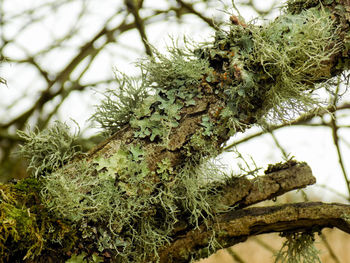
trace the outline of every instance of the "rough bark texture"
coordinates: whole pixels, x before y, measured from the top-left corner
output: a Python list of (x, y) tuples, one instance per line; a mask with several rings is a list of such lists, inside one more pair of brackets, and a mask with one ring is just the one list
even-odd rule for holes
[(231, 206), (236, 206), (239, 208), (243, 208), (262, 201), (272, 199), (294, 189), (300, 189), (312, 184), (316, 183), (316, 179), (312, 174), (311, 168), (305, 163), (289, 163), (288, 166), (279, 170), (270, 171), (264, 176), (258, 177), (252, 180), (249, 180), (245, 178), (241, 178), (233, 179), (233, 181), (222, 189), (223, 194), (221, 198), (221, 203)]
[(161, 251), (160, 257), (162, 262), (190, 262), (191, 258), (203, 257), (203, 251), (208, 245), (211, 236), (214, 230), (218, 243), (223, 247), (228, 247), (238, 243), (243, 242), (250, 236), (267, 233), (276, 232), (283, 232), (320, 231), (326, 227), (336, 227), (347, 233), (350, 233), (350, 223), (348, 215), (350, 214), (350, 205), (338, 204), (337, 203), (327, 204), (319, 202), (312, 202), (308, 203), (304, 203), (288, 204), (280, 206), (248, 208), (229, 212), (222, 216), (218, 216), (217, 220), (208, 226), (202, 225), (197, 229), (187, 232), (185, 235), (175, 238), (172, 243)]
[[(60, 202), (62, 198), (50, 194), (47, 186), (51, 177), (58, 186), (61, 182), (59, 174), (66, 178), (68, 187), (73, 180), (79, 184), (79, 172), (85, 172), (84, 176), (96, 179), (96, 185), (90, 184), (76, 192), (87, 195), (76, 202), (76, 207), (86, 204), (103, 195), (102, 186), (109, 178), (116, 187), (109, 191), (120, 198), (119, 203), (105, 197), (108, 205), (113, 204), (116, 210), (107, 215), (115, 216), (109, 221), (101, 216), (98, 220), (89, 218), (90, 214), (99, 214), (94, 205), (80, 210), (83, 215), (74, 226), (69, 227), (69, 221), (53, 220), (62, 235), (71, 232), (73, 237), (68, 248), (59, 248), (68, 255), (85, 252), (90, 256), (95, 252), (106, 261), (129, 262), (136, 258), (141, 262), (138, 252), (150, 257), (149, 262), (154, 261), (154, 249), (165, 242), (156, 238), (147, 243), (141, 238), (136, 245), (132, 243), (145, 228), (151, 233), (160, 224), (164, 232), (171, 233), (170, 244), (159, 249), (160, 262), (188, 262), (192, 259), (208, 256), (207, 246), (213, 236), (223, 248), (246, 240), (250, 236), (269, 232), (319, 230), (325, 227), (336, 227), (350, 234), (348, 222), (350, 206), (337, 204), (307, 203), (258, 208), (247, 208), (247, 206), (276, 197), (286, 192), (315, 183), (310, 167), (305, 164), (292, 161), (270, 167), (264, 176), (249, 180), (245, 178), (234, 178), (224, 183), (212, 184), (215, 201), (219, 204), (234, 208), (217, 214), (215, 208), (205, 212), (199, 211), (199, 227), (181, 220), (189, 218), (190, 208), (180, 203), (188, 196), (177, 197), (177, 184), (182, 183), (176, 180), (190, 164), (193, 171), (209, 157), (214, 157), (220, 152), (222, 145), (235, 132), (243, 131), (259, 121), (275, 107), (271, 100), (279, 102), (297, 99), (302, 92), (314, 90), (314, 85), (338, 74), (349, 67), (349, 48), (350, 0), (324, 1), (322, 8), (319, 1), (288, 1), (288, 17), (280, 19), (290, 27), (287, 31), (282, 27), (280, 32), (272, 32), (287, 48), (290, 38), (284, 36), (294, 29), (289, 20), (294, 19), (302, 29), (311, 19), (299, 15), (303, 10), (318, 6), (311, 11), (318, 22), (318, 16), (328, 23), (329, 42), (321, 44), (320, 50), (331, 55), (317, 60), (303, 55), (300, 62), (316, 74), (302, 74), (300, 84), (301, 90), (278, 90), (284, 88), (284, 81), (277, 86), (279, 80), (285, 77), (285, 72), (277, 66), (269, 68), (273, 63), (267, 60), (263, 63), (259, 58), (265, 56), (251, 46), (258, 45), (253, 37), (261, 29), (254, 26), (248, 27), (233, 17), (231, 31), (226, 34), (219, 32), (212, 46), (201, 49), (198, 58), (209, 63), (208, 69), (201, 77), (185, 87), (159, 87), (154, 98), (159, 99), (143, 108), (147, 113), (141, 116), (136, 114), (132, 115), (133, 120), (85, 156), (67, 165), (68, 169), (62, 169), (46, 175), (47, 180), (27, 194), (38, 196), (42, 187), (51, 204)], [(32, 237), (36, 242), (36, 254), (47, 255), (57, 247), (57, 243), (46, 243), (45, 235), (51, 228), (51, 223), (37, 231), (45, 220), (37, 212), (38, 218), (26, 211), (41, 211), (39, 197), (29, 204), (9, 200), (11, 196), (20, 196), (15, 187), (3, 187), (6, 204), (18, 208), (25, 227), (30, 217), (30, 226), (34, 225), (37, 232), (32, 231)], [(103, 238), (109, 242), (111, 237), (117, 240), (120, 247), (109, 248), (110, 242), (99, 252), (97, 242)], [(14, 220), (14, 229), (19, 216), (15, 218), (2, 207), (2, 224)], [(2, 246), (16, 247), (21, 241), (14, 230), (12, 234), (16, 236), (15, 243), (5, 237)], [(170, 114), (164, 106), (164, 102), (179, 105), (179, 110)], [(115, 215), (130, 215), (124, 211), (132, 211), (136, 215), (127, 221), (117, 220)], [(164, 219), (169, 219), (171, 228), (178, 220), (180, 225), (169, 231)], [(21, 256), (28, 254), (34, 248), (25, 244)], [(297, 32), (291, 42), (295, 44), (304, 32)], [(195, 94), (190, 104), (186, 100), (189, 90)], [(129, 254), (122, 259), (118, 250), (129, 250)], [(203, 216), (210, 213), (216, 214), (203, 223)], [(157, 244), (148, 251), (144, 246), (153, 242)], [(293, 69), (295, 60), (287, 63), (286, 68)], [(59, 215), (61, 211), (52, 206), (50, 210)], [(163, 129), (156, 134), (148, 134), (154, 129)], [(8, 258), (19, 259), (9, 251)], [(145, 133), (142, 125), (149, 120)], [(99, 175), (108, 179), (99, 182)], [(273, 38), (265, 40), (273, 45)], [(2, 234), (8, 234), (4, 226)], [(118, 207), (123, 207), (123, 212), (118, 211)], [(140, 207), (132, 208), (136, 202)], [(167, 205), (159, 196), (167, 200)], [(292, 70), (289, 77), (294, 78)], [(201, 191), (200, 185), (195, 190)], [(70, 220), (75, 220), (74, 213)], [(185, 207), (188, 211), (180, 211)]]

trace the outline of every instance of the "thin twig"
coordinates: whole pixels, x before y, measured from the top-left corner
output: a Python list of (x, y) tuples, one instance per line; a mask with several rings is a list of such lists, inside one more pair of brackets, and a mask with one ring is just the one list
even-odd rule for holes
[(194, 14), (200, 18), (205, 22), (211, 27), (215, 29), (218, 29), (218, 26), (214, 23), (213, 19), (210, 19), (206, 17), (196, 10), (194, 8), (192, 3), (186, 3), (185, 1), (181, 0), (176, 0), (177, 2), (178, 3), (189, 11), (189, 12)]
[(334, 252), (327, 240), (325, 235), (321, 233), (320, 236), (320, 237), (322, 240), (322, 241), (327, 249), (330, 255), (334, 261), (334, 262), (338, 263), (342, 263), (340, 261)]
[(318, 184), (315, 186), (320, 187), (326, 190), (327, 190), (332, 193), (348, 201), (348, 196), (339, 192), (339, 191), (334, 190), (336, 189), (331, 188), (327, 185), (322, 184)]
[(129, 12), (133, 15), (135, 23), (136, 28), (138, 31), (145, 48), (145, 51), (148, 56), (152, 56), (152, 49), (149, 44), (145, 29), (144, 20), (140, 17), (139, 12), (140, 6), (137, 6), (133, 0), (125, 0), (125, 5), (126, 5)]
[(240, 263), (244, 263), (247, 262), (243, 260), (232, 248), (232, 247), (228, 248), (226, 250), (229, 254), (235, 261), (236, 262)]
[(341, 110), (345, 110), (350, 109), (350, 103), (345, 103), (335, 108), (333, 105), (332, 105), (325, 109), (323, 108), (318, 108), (299, 117), (298, 119), (288, 122), (277, 125), (271, 125), (268, 129), (262, 130), (253, 134), (236, 141), (226, 146), (221, 150), (223, 151), (227, 151), (233, 148), (238, 145), (265, 134), (270, 131), (274, 131), (283, 128), (293, 126), (305, 125), (310, 126), (325, 126), (325, 124), (309, 124), (310, 121), (315, 117), (321, 117), (327, 114), (337, 112)]
[[(344, 164), (343, 157), (341, 153), (339, 141), (339, 137), (338, 132), (339, 128), (337, 125), (337, 119), (336, 112), (335, 112), (332, 117), (330, 121), (330, 124), (332, 131), (333, 142), (336, 148), (337, 153), (338, 157), (338, 161), (341, 168), (342, 172), (348, 191), (349, 196), (348, 199), (350, 202), (350, 182)], [(338, 99), (338, 95), (340, 83), (340, 79), (338, 77), (338, 85), (337, 85), (333, 101), (333, 107), (336, 107), (336, 104)]]
[(273, 132), (274, 131), (270, 131), (270, 134), (274, 141), (276, 145), (279, 149), (281, 152), (283, 156), (286, 160), (288, 159), (288, 155), (284, 148), (283, 147), (279, 142), (277, 138)]
[(276, 250), (271, 246), (262, 240), (257, 237), (253, 237), (252, 240), (253, 240), (261, 246), (272, 253), (272, 254), (276, 254), (277, 252), (277, 250)]

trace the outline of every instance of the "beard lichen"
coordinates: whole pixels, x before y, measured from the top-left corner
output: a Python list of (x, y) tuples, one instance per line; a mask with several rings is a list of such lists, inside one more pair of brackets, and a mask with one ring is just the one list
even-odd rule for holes
[(270, 85), (265, 99), (264, 108), (268, 109), (272, 108), (278, 117), (284, 118), (291, 109), (298, 113), (306, 109), (314, 107), (318, 101), (309, 93), (322, 86), (314, 84), (326, 80), (332, 77), (332, 70), (330, 60), (340, 49), (340, 43), (335, 34), (336, 28), (334, 19), (332, 21), (330, 12), (325, 9), (320, 9), (312, 8), (301, 12), (299, 15), (285, 15), (277, 19), (268, 26), (261, 29), (255, 27), (252, 31), (254, 42), (254, 55), (250, 70), (254, 70), (256, 63), (263, 67), (264, 71), (273, 81)]
[[(69, 220), (80, 234), (83, 243), (95, 252), (106, 253), (117, 262), (142, 262), (158, 260), (158, 249), (167, 244), (179, 228), (179, 224), (185, 222), (185, 229), (198, 226), (228, 208), (218, 206), (219, 191), (212, 187), (213, 175), (220, 173), (218, 168), (207, 168), (208, 160), (218, 155), (221, 144), (237, 131), (243, 131), (252, 124), (262, 122), (263, 118), (272, 112), (281, 118), (287, 116), (289, 110), (300, 111), (315, 104), (311, 92), (317, 88), (314, 84), (328, 79), (332, 74), (332, 67), (328, 62), (340, 48), (335, 34), (336, 26), (327, 9), (313, 8), (295, 15), (285, 14), (264, 27), (241, 24), (231, 24), (228, 31), (218, 30), (212, 43), (189, 52), (171, 47), (169, 57), (154, 51), (155, 57), (141, 61), (142, 76), (140, 84), (122, 74), (117, 91), (109, 91), (93, 117), (108, 133), (117, 133), (127, 127), (127, 140), (115, 142), (107, 152), (97, 151), (86, 158), (69, 162), (76, 155), (73, 137), (67, 134), (68, 129), (63, 124), (39, 133), (19, 134), (28, 143), (19, 150), (28, 159), (35, 175), (44, 174), (40, 193), (44, 204), (57, 217)], [(207, 248), (201, 251), (208, 254), (216, 244), (214, 232)]]
[(203, 162), (200, 166), (187, 165), (175, 174), (169, 161), (165, 159), (157, 166), (158, 181), (154, 181), (145, 161), (146, 154), (139, 145), (129, 145), (122, 148), (116, 153), (108, 158), (100, 157), (90, 163), (82, 162), (69, 164), (62, 168), (43, 178), (43, 187), (41, 193), (45, 206), (57, 216), (70, 220), (82, 234), (83, 239), (94, 242), (101, 253), (107, 250), (113, 252), (116, 258), (122, 262), (145, 262), (145, 260), (157, 260), (157, 252), (159, 248), (170, 242), (179, 221), (186, 222), (187, 227), (191, 225), (196, 226), (213, 216), (213, 213), (220, 210), (215, 199), (215, 191), (208, 186), (208, 179), (219, 172), (217, 168), (210, 168)]
[(24, 141), (24, 144), (19, 147), (18, 154), (25, 158), (29, 161), (28, 169), (31, 170), (36, 177), (53, 171), (61, 167), (80, 153), (80, 148), (77, 142), (78, 134), (71, 134), (68, 124), (56, 121), (53, 126), (42, 131), (37, 130), (24, 132), (25, 131), (17, 131), (18, 136)]
[(221, 112), (222, 122), (233, 127), (238, 127), (238, 131), (242, 125), (259, 122), (263, 118), (270, 115), (275, 119), (287, 119), (291, 113), (300, 113), (317, 105), (318, 101), (312, 92), (328, 84), (323, 82), (323, 86), (315, 84), (325, 81), (331, 77), (334, 69), (329, 61), (341, 48), (340, 41), (336, 34), (337, 26), (330, 12), (325, 8), (311, 8), (296, 15), (286, 14), (279, 17), (274, 21), (265, 26), (245, 25), (231, 25), (228, 31), (221, 30), (216, 33), (214, 45), (196, 50), (200, 57), (208, 59), (212, 68), (216, 69), (205, 79), (208, 83), (218, 85), (226, 96), (226, 106)]
[(302, 233), (286, 233), (282, 235), (287, 239), (283, 244), (282, 248), (280, 250), (277, 254), (275, 259), (275, 263), (298, 263), (302, 262), (307, 263), (321, 263), (319, 256), (319, 251), (315, 248), (314, 243), (315, 242), (314, 233), (300, 232)]

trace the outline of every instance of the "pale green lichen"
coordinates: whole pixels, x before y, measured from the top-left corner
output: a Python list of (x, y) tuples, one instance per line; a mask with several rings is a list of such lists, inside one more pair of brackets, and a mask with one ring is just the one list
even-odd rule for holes
[(118, 89), (114, 90), (108, 90), (102, 103), (96, 107), (96, 112), (92, 118), (104, 129), (111, 133), (115, 132), (128, 122), (135, 130), (135, 137), (142, 138), (150, 138), (151, 142), (157, 139), (163, 140), (166, 144), (166, 138), (172, 128), (178, 126), (178, 121), (180, 118), (179, 112), (183, 107), (195, 104), (196, 89), (203, 75), (209, 71), (207, 60), (199, 60), (192, 54), (188, 51), (174, 47), (170, 49), (171, 51), (169, 57), (161, 54), (155, 50), (154, 57), (143, 60), (138, 65), (141, 69), (142, 75), (141, 80), (137, 82), (123, 74), (117, 78), (118, 82)]
[(299, 262), (308, 263), (321, 263), (319, 256), (319, 251), (315, 248), (314, 243), (315, 239), (314, 238), (314, 233), (307, 233), (301, 232), (303, 233), (288, 233), (283, 235), (287, 239), (284, 243), (281, 249), (277, 254), (275, 259), (275, 263), (301, 263)]
[(56, 121), (53, 126), (42, 131), (36, 130), (27, 132), (21, 131), (17, 131), (17, 133), (21, 139), (25, 142), (19, 149), (18, 153), (29, 161), (28, 169), (32, 170), (35, 177), (57, 169), (65, 164), (80, 153), (80, 148), (77, 144), (77, 134), (71, 134), (68, 124)]
[[(217, 168), (206, 166), (199, 166), (187, 165), (173, 177), (173, 169), (168, 159), (164, 159), (158, 166), (159, 182), (152, 182), (148, 168), (144, 160), (145, 154), (140, 145), (131, 145), (122, 149), (107, 159), (100, 157), (91, 163), (82, 162), (69, 164), (51, 174), (46, 176), (43, 180), (42, 198), (46, 206), (59, 217), (67, 218), (83, 232), (83, 238), (95, 239), (100, 252), (106, 249), (115, 251), (124, 262), (142, 262), (152, 254), (156, 259), (158, 249), (168, 242), (179, 216), (189, 224), (197, 226), (220, 210), (214, 197), (216, 192), (207, 185), (212, 175), (218, 172)], [(90, 229), (90, 225), (96, 225), (95, 230)]]
[(97, 122), (101, 128), (105, 130), (109, 133), (113, 133), (129, 122), (135, 110), (144, 100), (148, 95), (148, 91), (145, 82), (146, 75), (141, 73), (141, 79), (133, 78), (126, 75), (117, 71), (116, 70), (115, 77), (118, 87), (115, 89), (109, 89), (105, 92), (103, 101), (100, 105), (96, 106), (96, 110), (95, 114), (90, 118)]
[(205, 60), (201, 60), (196, 58), (193, 53), (193, 47), (179, 48), (174, 45), (168, 49), (168, 56), (162, 54), (156, 51), (154, 57), (144, 61), (140, 66), (150, 74), (147, 79), (147, 83), (154, 88), (164, 90), (179, 89), (183, 92), (190, 92), (188, 95), (195, 93), (195, 90), (202, 79), (203, 75), (210, 72), (208, 62)]
[[(265, 103), (264, 108), (268, 109), (272, 108), (277, 115), (282, 118), (288, 115), (290, 111), (299, 112), (313, 106), (318, 102), (309, 93), (321, 86), (315, 86), (316, 82), (329, 79), (331, 76), (331, 70), (329, 60), (340, 48), (335, 31), (335, 21), (332, 20), (329, 12), (324, 9), (312, 8), (302, 12), (298, 15), (285, 15), (278, 18), (268, 26), (263, 28), (256, 28), (252, 30), (254, 42), (253, 65), (259, 63), (263, 68), (265, 72), (275, 82), (270, 86)], [(250, 70), (254, 70), (253, 66)]]
[[(220, 173), (218, 167), (208, 167), (208, 159), (217, 155), (221, 141), (238, 131), (243, 131), (252, 124), (258, 122), (272, 112), (281, 118), (288, 116), (290, 110), (299, 112), (316, 102), (309, 92), (315, 90), (314, 82), (323, 81), (331, 76), (331, 69), (327, 62), (338, 50), (337, 43), (334, 33), (335, 27), (329, 13), (325, 10), (312, 9), (293, 16), (288, 14), (263, 27), (231, 25), (228, 32), (219, 30), (212, 45), (199, 48), (191, 52), (172, 47), (168, 56), (154, 52), (155, 56), (140, 63), (143, 74), (139, 83), (125, 76), (119, 79), (118, 91), (109, 91), (93, 117), (108, 133), (114, 133), (129, 124), (132, 139), (113, 153), (90, 160), (65, 164), (76, 154), (63, 146), (74, 144), (70, 139), (58, 140), (59, 135), (67, 136), (66, 128), (60, 129), (50, 138), (51, 131), (20, 135), (29, 143), (22, 147), (22, 152), (29, 158), (36, 175), (45, 173), (41, 195), (45, 204), (56, 216), (69, 219), (82, 235), (82, 239), (95, 244), (99, 252), (112, 251), (120, 262), (144, 262), (150, 258), (157, 260), (157, 250), (169, 241), (179, 220), (195, 228), (228, 207), (219, 206), (215, 196), (219, 195), (215, 187), (210, 186), (214, 175)], [(220, 98), (220, 104), (210, 110), (206, 101), (202, 109), (192, 115), (200, 115), (198, 127), (178, 152), (184, 156), (181, 165), (173, 167), (169, 158), (162, 158), (151, 172), (147, 161), (154, 146), (166, 150), (171, 134), (180, 124), (186, 114), (187, 107), (196, 104), (203, 96)], [(198, 252), (207, 255), (215, 249), (215, 235), (208, 239), (209, 247)], [(286, 253), (293, 254), (297, 249), (303, 256), (303, 250), (290, 241), (293, 248)], [(307, 240), (308, 236), (294, 236), (291, 240)], [(46, 146), (53, 141), (54, 146)], [(250, 172), (255, 175), (256, 170)]]

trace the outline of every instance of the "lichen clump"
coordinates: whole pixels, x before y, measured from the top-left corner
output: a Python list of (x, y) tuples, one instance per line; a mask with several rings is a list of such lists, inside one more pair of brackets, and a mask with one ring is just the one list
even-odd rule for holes
[(283, 235), (286, 239), (282, 247), (276, 256), (275, 263), (298, 263), (302, 262), (307, 263), (321, 263), (319, 256), (319, 251), (315, 248), (314, 243), (315, 242), (314, 233), (300, 232), (302, 233), (287, 233)]
[[(315, 100), (310, 93), (316, 89), (314, 83), (323, 81), (331, 76), (332, 70), (327, 62), (339, 49), (335, 34), (336, 26), (327, 10), (313, 8), (293, 16), (289, 13), (262, 27), (241, 23), (231, 24), (228, 31), (220, 30), (216, 33), (213, 43), (186, 50), (171, 48), (168, 56), (154, 52), (155, 56), (138, 63), (143, 71), (140, 83), (124, 75), (119, 80), (119, 90), (109, 92), (93, 117), (106, 131), (112, 134), (123, 136), (124, 141), (113, 141), (111, 149), (72, 160), (77, 155), (73, 141), (74, 136), (69, 135), (67, 128), (61, 124), (45, 131), (21, 135), (28, 143), (20, 150), (30, 161), (35, 176), (42, 175), (41, 197), (46, 207), (56, 216), (70, 221), (80, 234), (85, 247), (78, 252), (90, 254), (97, 251), (121, 262), (158, 261), (158, 249), (168, 243), (173, 235), (184, 227), (195, 227), (228, 208), (219, 206), (216, 198), (220, 192), (212, 187), (213, 175), (220, 174), (219, 168), (208, 166), (210, 158), (217, 156), (221, 149), (221, 144), (237, 131), (243, 131), (253, 124), (262, 122), (271, 113), (282, 118), (288, 117), (290, 110), (298, 112), (314, 104)], [(215, 239), (213, 234), (207, 253), (214, 249)]]
[(80, 149), (76, 142), (77, 138), (77, 134), (71, 134), (68, 124), (57, 121), (53, 126), (42, 131), (37, 130), (25, 132), (21, 130), (17, 132), (19, 136), (25, 143), (19, 148), (18, 154), (29, 160), (29, 164), (28, 168), (32, 169), (34, 176), (39, 176), (57, 169), (65, 164), (79, 154)]
[(210, 172), (217, 173), (217, 171), (207, 167), (197, 168), (190, 166), (183, 169), (174, 179), (170, 180), (172, 169), (166, 159), (158, 166), (158, 173), (162, 175), (158, 182), (154, 182), (143, 158), (145, 154), (141, 149), (132, 146), (119, 151), (108, 159), (101, 157), (90, 164), (83, 162), (68, 165), (43, 179), (44, 185), (41, 194), (47, 208), (59, 217), (67, 218), (76, 225), (85, 240), (93, 240), (98, 251), (112, 251), (121, 262), (143, 262), (152, 256), (156, 258), (158, 249), (168, 243), (176, 225), (180, 220), (179, 216), (188, 224), (197, 225), (214, 211), (213, 206), (217, 212), (221, 209), (215, 204), (215, 198), (209, 196), (214, 192), (203, 184), (203, 176)]

